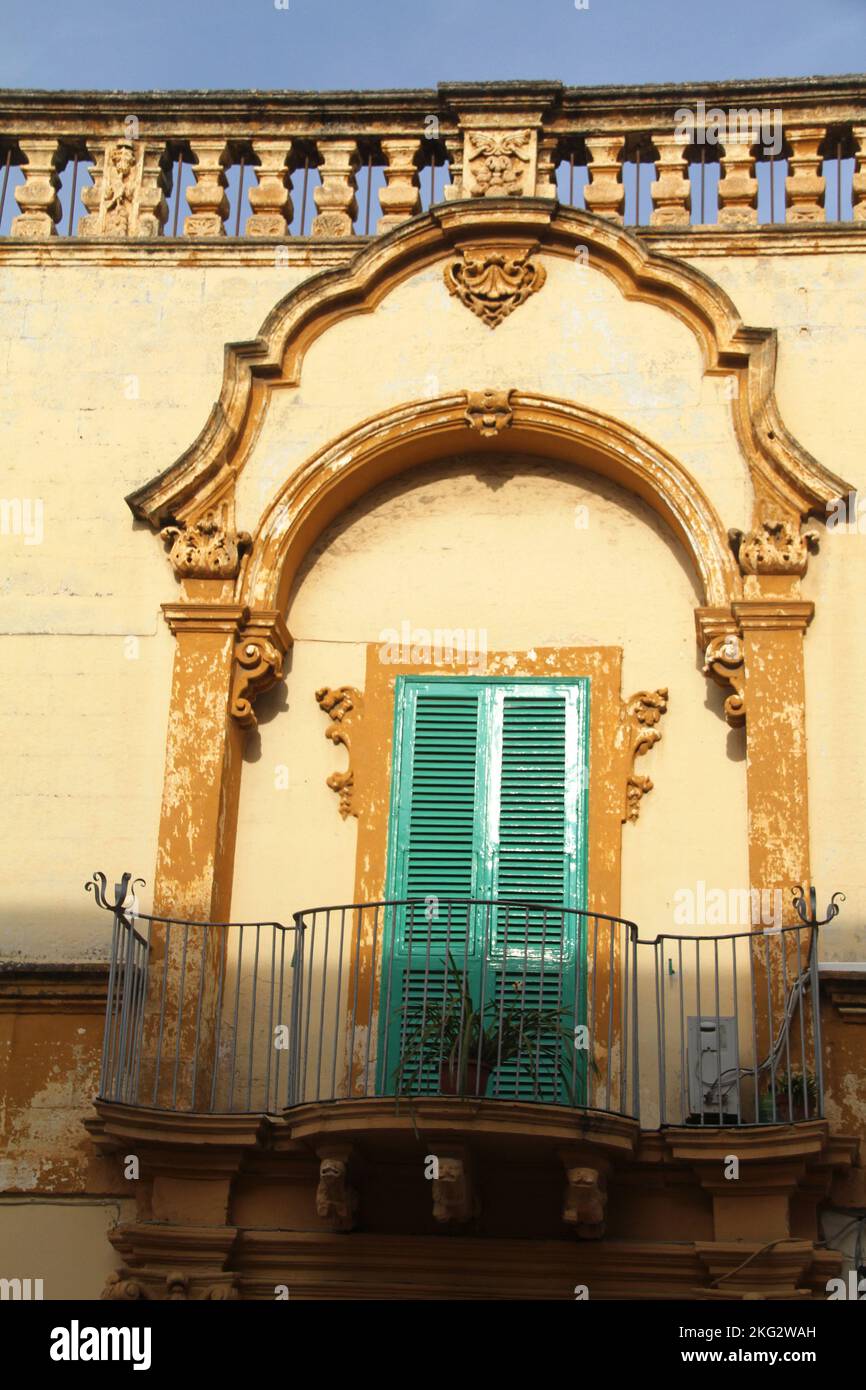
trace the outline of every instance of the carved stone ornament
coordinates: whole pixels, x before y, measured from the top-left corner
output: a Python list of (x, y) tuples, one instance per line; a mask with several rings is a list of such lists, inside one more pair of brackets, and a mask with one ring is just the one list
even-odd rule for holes
[(327, 778), (327, 784), (339, 797), (339, 811), (344, 820), (350, 814), (357, 816), (358, 812), (353, 803), (354, 791), (354, 772), (351, 761), (352, 717), (362, 712), (363, 698), (361, 692), (354, 687), (344, 686), (336, 689), (323, 687), (316, 691), (316, 700), (322, 710), (334, 723), (326, 731), (326, 737), (336, 744), (344, 745), (350, 759), (349, 766), (345, 772), (336, 772)]
[(738, 530), (729, 530), (728, 536), (742, 573), (746, 575), (802, 575), (806, 573), (809, 551), (816, 552), (819, 538), (817, 531), (800, 532), (799, 522), (787, 518), (779, 521), (765, 520), (756, 528), (745, 534)]
[(464, 250), (446, 266), (444, 273), (445, 284), (451, 294), (455, 296), (490, 327), (494, 328), (545, 283), (546, 273), (540, 263), (531, 259), (532, 247), (521, 250), (490, 248), (476, 251)]
[(473, 197), (496, 196), (519, 196), (525, 193), (526, 174), (530, 167), (533, 147), (532, 132), (528, 129), (498, 131), (466, 131), (467, 164), (473, 185), (469, 191)]
[(484, 390), (466, 393), (467, 407), (464, 416), (467, 425), (485, 437), (493, 437), (512, 424), (513, 412), (510, 403), (511, 391)]
[(350, 1149), (320, 1151), (319, 1180), (316, 1195), (316, 1209), (318, 1217), (328, 1223), (331, 1229), (337, 1231), (349, 1231), (356, 1225), (358, 1206), (358, 1194), (349, 1183), (349, 1167)]
[(100, 1296), (102, 1300), (128, 1301), (144, 1300), (148, 1297), (146, 1290), (142, 1282), (132, 1276), (128, 1269), (123, 1268), (110, 1272)]
[(639, 815), (641, 799), (653, 788), (653, 781), (647, 776), (638, 774), (633, 770), (636, 758), (645, 754), (663, 737), (657, 727), (663, 714), (667, 711), (668, 688), (660, 688), (654, 692), (642, 691), (631, 697), (624, 705), (622, 714), (621, 733), (626, 742), (628, 765), (629, 770), (626, 777), (625, 802), (622, 820), (637, 821)]
[(464, 1225), (478, 1214), (478, 1203), (474, 1196), (472, 1178), (465, 1158), (460, 1156), (444, 1156), (438, 1159), (438, 1177), (432, 1179), (433, 1217), (440, 1224)]
[(275, 612), (253, 619), (243, 631), (235, 646), (234, 655), (234, 668), (230, 704), (230, 714), (243, 728), (254, 729), (257, 723), (253, 708), (253, 701), (282, 678), (283, 660), (291, 639), (281, 616)]
[(744, 651), (742, 641), (735, 632), (721, 633), (710, 640), (705, 650), (704, 674), (710, 676), (718, 685), (731, 687), (732, 693), (728, 695), (724, 703), (724, 709), (727, 722), (733, 727), (740, 727), (745, 723), (746, 711), (744, 692)]
[(160, 533), (163, 541), (172, 543), (169, 557), (176, 574), (181, 578), (235, 578), (238, 572), (241, 554), (251, 546), (253, 540), (247, 531), (234, 532), (229, 525), (226, 509), (208, 511), (198, 522), (163, 527)]
[(607, 1200), (603, 1177), (597, 1169), (580, 1166), (566, 1167), (567, 1186), (562, 1215), (564, 1223), (572, 1229), (575, 1235), (582, 1239), (600, 1239), (605, 1233), (605, 1211)]

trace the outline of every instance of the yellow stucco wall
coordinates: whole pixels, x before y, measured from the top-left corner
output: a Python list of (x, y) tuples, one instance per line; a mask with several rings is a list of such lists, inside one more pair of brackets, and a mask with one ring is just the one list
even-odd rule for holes
[[(0, 280), (3, 497), (43, 500), (43, 544), (2, 535), (3, 727), (3, 954), (61, 961), (105, 953), (105, 924), (80, 889), (93, 868), (144, 873), (148, 905), (155, 856), (172, 645), (158, 608), (179, 592), (158, 540), (132, 521), (122, 496), (171, 463), (196, 437), (219, 390), (224, 342), (254, 336), (265, 314), (304, 272), (283, 267), (5, 266)], [(522, 463), (501, 488), (478, 478), (464, 460), (360, 504), (298, 584), (288, 623), (296, 638), (287, 685), (260, 701), (260, 734), (248, 748), (242, 787), (235, 912), (285, 918), (292, 907), (350, 897), (354, 874), (354, 826), (342, 822), (324, 778), (345, 760), (327, 741), (313, 694), (318, 685), (363, 683), (363, 644), (403, 618), (419, 624), (491, 628), (491, 648), (581, 640), (624, 645), (624, 692), (667, 684), (672, 694), (661, 743), (646, 764), (656, 786), (624, 837), (623, 906), (652, 932), (663, 929), (672, 893), (698, 880), (724, 887), (745, 882), (745, 776), (740, 741), (719, 719), (720, 694), (701, 676), (693, 632), (694, 586), (681, 558), (646, 509), (610, 485)], [(445, 292), (437, 266), (408, 278), (372, 313), (343, 320), (313, 344), (298, 387), (277, 394), (239, 492), (238, 524), (250, 530), (286, 471), (363, 418), (412, 397), (494, 386), (546, 391), (616, 415), (668, 450), (698, 477), (728, 527), (748, 523), (748, 490), (723, 391), (701, 377), (699, 346), (685, 325), (656, 307), (629, 301), (593, 269), (545, 257), (549, 283), (492, 333)], [(855, 484), (866, 481), (857, 443), (858, 388), (866, 358), (859, 312), (866, 260), (847, 255), (695, 260), (730, 292), (746, 322), (780, 328), (779, 400), (786, 423), (820, 461)], [(858, 789), (866, 779), (866, 735), (857, 719), (866, 661), (853, 626), (866, 575), (866, 536), (829, 535), (803, 584), (819, 611), (806, 640), (814, 874), (822, 893), (841, 887), (849, 894), (842, 925), (825, 937), (825, 954), (849, 959), (862, 951), (866, 887), (857, 849)], [(481, 574), (481, 595), (468, 601), (466, 577)], [(588, 507), (588, 529), (573, 526), (576, 504)], [(420, 545), (431, 558), (423, 572), (411, 563)], [(287, 790), (274, 787), (277, 765), (289, 769)]]

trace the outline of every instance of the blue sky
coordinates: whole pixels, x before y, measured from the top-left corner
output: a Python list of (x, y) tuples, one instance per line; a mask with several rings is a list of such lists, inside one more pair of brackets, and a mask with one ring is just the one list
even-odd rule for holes
[(577, 9), (575, 0), (0, 0), (0, 87), (140, 89), (207, 88), (280, 88), (297, 89), (427, 87), (444, 80), (485, 80), (521, 77), (558, 79), (576, 85), (844, 73), (866, 69), (866, 0), (675, 0), (588, 0), (589, 9)]

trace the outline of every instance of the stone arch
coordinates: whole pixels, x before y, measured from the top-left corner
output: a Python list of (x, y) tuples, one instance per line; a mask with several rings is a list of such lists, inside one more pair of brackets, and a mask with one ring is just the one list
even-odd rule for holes
[(566, 462), (616, 480), (647, 502), (677, 535), (689, 555), (708, 607), (726, 607), (741, 593), (741, 581), (722, 523), (702, 489), (678, 462), (637, 431), (609, 416), (560, 400), (514, 390), (485, 393), (499, 411), (499, 428), (477, 429), (484, 408), (470, 393), (405, 404), (367, 421), (330, 443), (287, 480), (262, 518), (240, 581), (238, 600), (252, 610), (284, 611), (292, 580), (307, 550), (335, 516), (384, 479), (466, 448), (468, 428), (472, 430), (473, 448), (491, 452), (517, 451)]
[(824, 509), (829, 500), (845, 494), (846, 484), (816, 461), (785, 428), (775, 399), (776, 333), (771, 329), (745, 327), (728, 295), (706, 275), (686, 263), (651, 251), (643, 241), (608, 220), (543, 199), (492, 199), (441, 205), (371, 242), (346, 265), (308, 278), (288, 293), (268, 315), (256, 339), (226, 345), (221, 394), (197, 440), (172, 466), (126, 498), (135, 515), (156, 527), (169, 517), (189, 523), (233, 495), (235, 481), (255, 445), (273, 387), (299, 383), (306, 351), (319, 336), (347, 315), (372, 312), (389, 292), (410, 275), (463, 249), (516, 245), (556, 256), (587, 255), (592, 266), (613, 280), (625, 298), (646, 301), (674, 315), (688, 326), (700, 345), (706, 373), (737, 377), (730, 403), (739, 446), (753, 484), (756, 524), (770, 514), (791, 519)]

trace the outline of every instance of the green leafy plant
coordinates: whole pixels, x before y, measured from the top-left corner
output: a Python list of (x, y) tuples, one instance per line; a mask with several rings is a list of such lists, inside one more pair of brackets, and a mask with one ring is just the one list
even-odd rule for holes
[(568, 1009), (526, 1007), (519, 996), (507, 1001), (495, 998), (480, 1007), (473, 999), (466, 975), (457, 970), (450, 952), (447, 957), (444, 990), (427, 996), (424, 1002), (413, 1002), (401, 1009), (401, 1059), (395, 1074), (397, 1090), (410, 1089), (406, 1082), (423, 1075), (425, 1067), (434, 1066), (447, 1075), (457, 1094), (484, 1094), (487, 1074), (513, 1062), (542, 1090), (542, 1069), (545, 1064), (561, 1077), (572, 1104), (576, 1104), (569, 1068), (564, 1064), (562, 1042), (574, 1047), (573, 1033), (561, 1023)]

